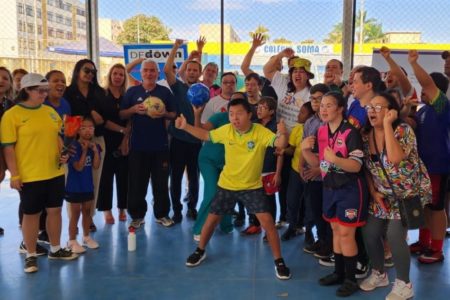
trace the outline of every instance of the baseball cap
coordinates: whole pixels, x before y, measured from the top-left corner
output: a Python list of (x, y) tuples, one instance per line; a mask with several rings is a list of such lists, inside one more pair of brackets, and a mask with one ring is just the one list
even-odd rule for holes
[(311, 61), (307, 60), (309, 59), (301, 58), (293, 58), (289, 63), (289, 68), (302, 68), (309, 74), (311, 79), (315, 78), (314, 77), (314, 74), (310, 72), (311, 66)]
[(40, 74), (34, 73), (29, 73), (22, 77), (21, 82), (21, 89), (37, 86), (47, 86), (48, 84), (48, 82), (46, 78)]
[(447, 51), (443, 51), (441, 55), (443, 57), (441, 58), (445, 60), (450, 56), (450, 52), (446, 50)]

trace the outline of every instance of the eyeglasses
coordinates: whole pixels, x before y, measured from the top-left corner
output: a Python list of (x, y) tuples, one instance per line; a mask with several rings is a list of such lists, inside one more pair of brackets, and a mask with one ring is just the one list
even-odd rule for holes
[(85, 67), (81, 70), (87, 74), (91, 74), (94, 75), (98, 72), (97, 71), (96, 69), (92, 69), (87, 67)]
[(370, 105), (366, 105), (365, 108), (366, 112), (370, 112), (375, 111), (377, 113), (381, 112), (383, 108), (388, 108), (387, 106), (377, 105), (374, 106)]
[(318, 97), (310, 96), (309, 99), (311, 102), (320, 102), (322, 100), (322, 96), (316, 96)]

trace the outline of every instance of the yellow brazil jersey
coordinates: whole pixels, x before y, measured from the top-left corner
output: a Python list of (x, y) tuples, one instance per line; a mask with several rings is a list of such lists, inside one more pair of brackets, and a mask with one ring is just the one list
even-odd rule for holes
[(262, 184), (261, 175), (266, 148), (273, 146), (276, 136), (272, 131), (259, 124), (252, 124), (251, 128), (248, 132), (241, 134), (235, 130), (231, 124), (227, 124), (219, 128), (209, 132), (210, 140), (214, 143), (220, 143), (224, 145), (225, 151), (225, 165), (219, 179), (218, 184), (221, 188), (235, 191), (242, 190), (249, 190), (261, 188)]
[(292, 130), (290, 135), (289, 138), (289, 145), (295, 147), (295, 149), (291, 163), (291, 165), (292, 169), (299, 173), (299, 168), (300, 158), (302, 154), (300, 144), (302, 140), (303, 136), (303, 124), (297, 124)]
[(34, 108), (29, 108), (19, 104), (10, 109), (3, 115), (1, 125), (1, 142), (3, 146), (14, 145), (17, 166), (22, 182), (31, 182), (51, 179), (64, 174), (64, 168), (58, 168), (58, 164), (60, 155), (59, 146), (59, 133), (62, 125), (62, 121), (57, 112), (51, 107), (44, 105)]

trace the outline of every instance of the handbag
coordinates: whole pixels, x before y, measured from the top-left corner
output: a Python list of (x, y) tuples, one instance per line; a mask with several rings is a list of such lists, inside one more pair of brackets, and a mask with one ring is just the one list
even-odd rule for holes
[[(409, 229), (417, 229), (423, 226), (425, 222), (424, 212), (421, 200), (420, 195), (409, 197), (405, 199), (401, 199), (396, 195), (393, 184), (383, 165), (381, 154), (379, 152), (374, 133), (372, 135), (375, 148), (377, 154), (379, 158), (379, 162), (382, 170), (392, 190), (394, 197), (399, 204), (399, 210), (401, 218), (402, 224)], [(420, 158), (419, 160), (419, 170), (420, 168)]]

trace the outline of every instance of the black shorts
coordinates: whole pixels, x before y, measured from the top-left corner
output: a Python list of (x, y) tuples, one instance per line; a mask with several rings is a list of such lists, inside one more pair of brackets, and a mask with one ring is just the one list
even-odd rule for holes
[(90, 201), (94, 199), (94, 194), (93, 192), (85, 193), (69, 193), (67, 192), (65, 196), (67, 202), (72, 203), (82, 203)]
[(62, 175), (51, 179), (33, 182), (23, 183), (22, 189), (19, 193), (23, 212), (25, 214), (35, 214), (40, 213), (43, 209), (48, 208), (62, 207), (65, 191), (65, 179), (64, 175)]
[(249, 190), (233, 191), (224, 189), (220, 187), (217, 187), (217, 191), (212, 201), (210, 208), (210, 213), (218, 215), (223, 215), (228, 214), (230, 215), (234, 213), (234, 209), (238, 200), (246, 207), (249, 214), (264, 213), (270, 213), (270, 207), (269, 200), (266, 196), (263, 188), (253, 190)]

